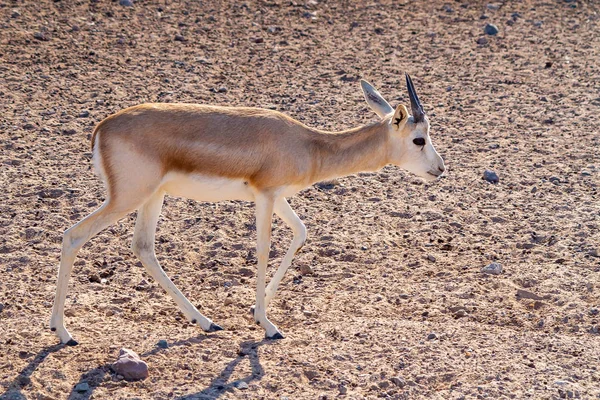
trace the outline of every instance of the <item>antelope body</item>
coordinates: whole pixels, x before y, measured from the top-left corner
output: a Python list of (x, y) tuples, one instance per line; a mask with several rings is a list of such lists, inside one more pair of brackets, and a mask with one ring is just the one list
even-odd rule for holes
[[(257, 108), (221, 107), (191, 104), (146, 104), (127, 108), (103, 120), (95, 129), (92, 140), (94, 162), (108, 189), (107, 199), (101, 207), (65, 232), (58, 277), (57, 290), (50, 325), (64, 344), (77, 345), (64, 325), (64, 307), (69, 277), (77, 251), (92, 237), (130, 212), (138, 210), (132, 248), (148, 272), (172, 297), (189, 320), (209, 332), (223, 329), (199, 312), (175, 286), (159, 265), (154, 252), (155, 231), (165, 194), (203, 201), (243, 200), (256, 202), (257, 252), (258, 263), (256, 304), (253, 310), (255, 321), (265, 329), (267, 338), (275, 339), (284, 338), (277, 327), (267, 319), (266, 309), (294, 256), (304, 243), (306, 236), (305, 226), (285, 199), (316, 182), (361, 171), (376, 171), (391, 162), (429, 180), (435, 179), (445, 171), (444, 162), (435, 150), (429, 137), (429, 122), (423, 111), (409, 76), (406, 75), (413, 115), (402, 104), (394, 110), (369, 83), (361, 82), (366, 101), (382, 119), (368, 126), (332, 133), (313, 129), (279, 112)], [(266, 287), (266, 275), (273, 213), (277, 214), (294, 232), (292, 243), (270, 283)]]

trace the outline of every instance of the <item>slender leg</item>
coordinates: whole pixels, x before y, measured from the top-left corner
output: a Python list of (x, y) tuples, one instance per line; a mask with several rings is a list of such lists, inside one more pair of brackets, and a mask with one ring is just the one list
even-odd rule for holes
[(265, 292), (266, 276), (266, 269), (268, 261), (271, 235), (271, 227), (274, 202), (272, 197), (264, 194), (258, 194), (256, 197), (256, 216), (257, 238), (257, 251), (258, 267), (257, 278), (256, 307), (254, 313), (255, 320), (259, 325), (265, 329), (267, 338), (272, 339), (282, 339), (283, 336), (274, 324), (269, 321), (266, 316)]
[(109, 199), (98, 209), (70, 228), (64, 233), (62, 247), (61, 257), (57, 283), (57, 289), (52, 312), (50, 324), (51, 330), (56, 332), (62, 343), (70, 345), (77, 345), (77, 343), (72, 337), (65, 327), (64, 322), (64, 309), (68, 286), (68, 282), (75, 258), (78, 252), (86, 242), (98, 233), (118, 220), (129, 212), (135, 209), (135, 206), (131, 207), (116, 206), (114, 202)]
[(169, 278), (161, 267), (156, 257), (154, 247), (156, 229), (163, 202), (164, 194), (159, 192), (150, 197), (146, 203), (139, 209), (134, 232), (132, 247), (133, 252), (139, 257), (146, 270), (175, 301), (183, 313), (192, 323), (199, 324), (204, 331), (213, 332), (223, 329), (201, 314), (178, 289)]
[(285, 198), (278, 198), (275, 203), (274, 212), (293, 230), (293, 239), (287, 252), (278, 269), (268, 285), (266, 289), (265, 303), (265, 307), (268, 307), (268, 305), (274, 296), (279, 284), (290, 266), (293, 258), (301, 248), (303, 246), (306, 239), (306, 227), (290, 206)]

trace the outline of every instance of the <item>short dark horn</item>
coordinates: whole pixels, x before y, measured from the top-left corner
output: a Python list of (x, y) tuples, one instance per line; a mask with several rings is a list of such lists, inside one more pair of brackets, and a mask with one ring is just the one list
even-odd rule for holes
[(422, 106), (414, 88), (413, 82), (408, 73), (405, 73), (408, 92), (409, 92), (409, 95), (414, 122), (417, 123), (423, 121), (425, 114)]

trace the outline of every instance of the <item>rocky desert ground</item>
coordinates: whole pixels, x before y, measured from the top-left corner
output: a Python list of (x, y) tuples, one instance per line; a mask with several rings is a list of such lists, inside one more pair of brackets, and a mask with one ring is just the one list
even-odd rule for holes
[[(600, 181), (600, 66), (599, 3), (590, 0), (452, 1), (248, 0), (244, 1), (98, 0), (0, 0), (0, 399), (521, 399), (600, 398), (600, 205), (597, 192)], [(80, 345), (67, 348), (48, 330), (63, 232), (101, 204), (106, 192), (91, 166), (90, 135), (96, 123), (120, 109), (145, 102), (182, 102), (262, 107), (279, 110), (313, 127), (340, 130), (373, 122), (377, 117), (364, 102), (358, 79), (370, 80), (393, 105), (409, 103), (403, 73), (410, 72), (431, 122), (431, 138), (449, 168), (442, 179), (429, 184), (391, 165), (376, 173), (361, 173), (310, 187), (289, 200), (308, 228), (308, 241), (295, 260), (269, 310), (269, 317), (286, 334), (285, 340), (267, 341), (248, 313), (255, 293), (255, 241), (254, 204), (242, 202), (202, 203), (168, 196), (159, 222), (156, 247), (158, 258), (171, 278), (202, 312), (226, 329), (207, 334), (185, 320), (175, 304), (143, 268), (130, 249), (135, 213), (94, 237), (80, 252), (70, 282), (65, 322)], [(123, 347), (136, 351), (149, 367), (148, 379), (128, 382), (109, 368)], [(291, 231), (275, 218), (269, 274), (273, 272), (291, 240)], [(481, 272), (493, 262), (503, 265), (499, 275)], [(499, 176), (497, 185), (481, 179), (486, 169)]]

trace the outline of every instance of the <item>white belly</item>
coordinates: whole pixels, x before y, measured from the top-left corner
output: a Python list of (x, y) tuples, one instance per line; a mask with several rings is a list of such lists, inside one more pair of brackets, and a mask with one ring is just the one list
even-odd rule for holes
[(215, 202), (227, 200), (237, 200), (254, 201), (254, 195), (247, 183), (243, 180), (195, 174), (188, 174), (169, 172), (163, 179), (162, 189), (168, 194), (174, 196), (187, 198), (199, 201), (204, 201)]

